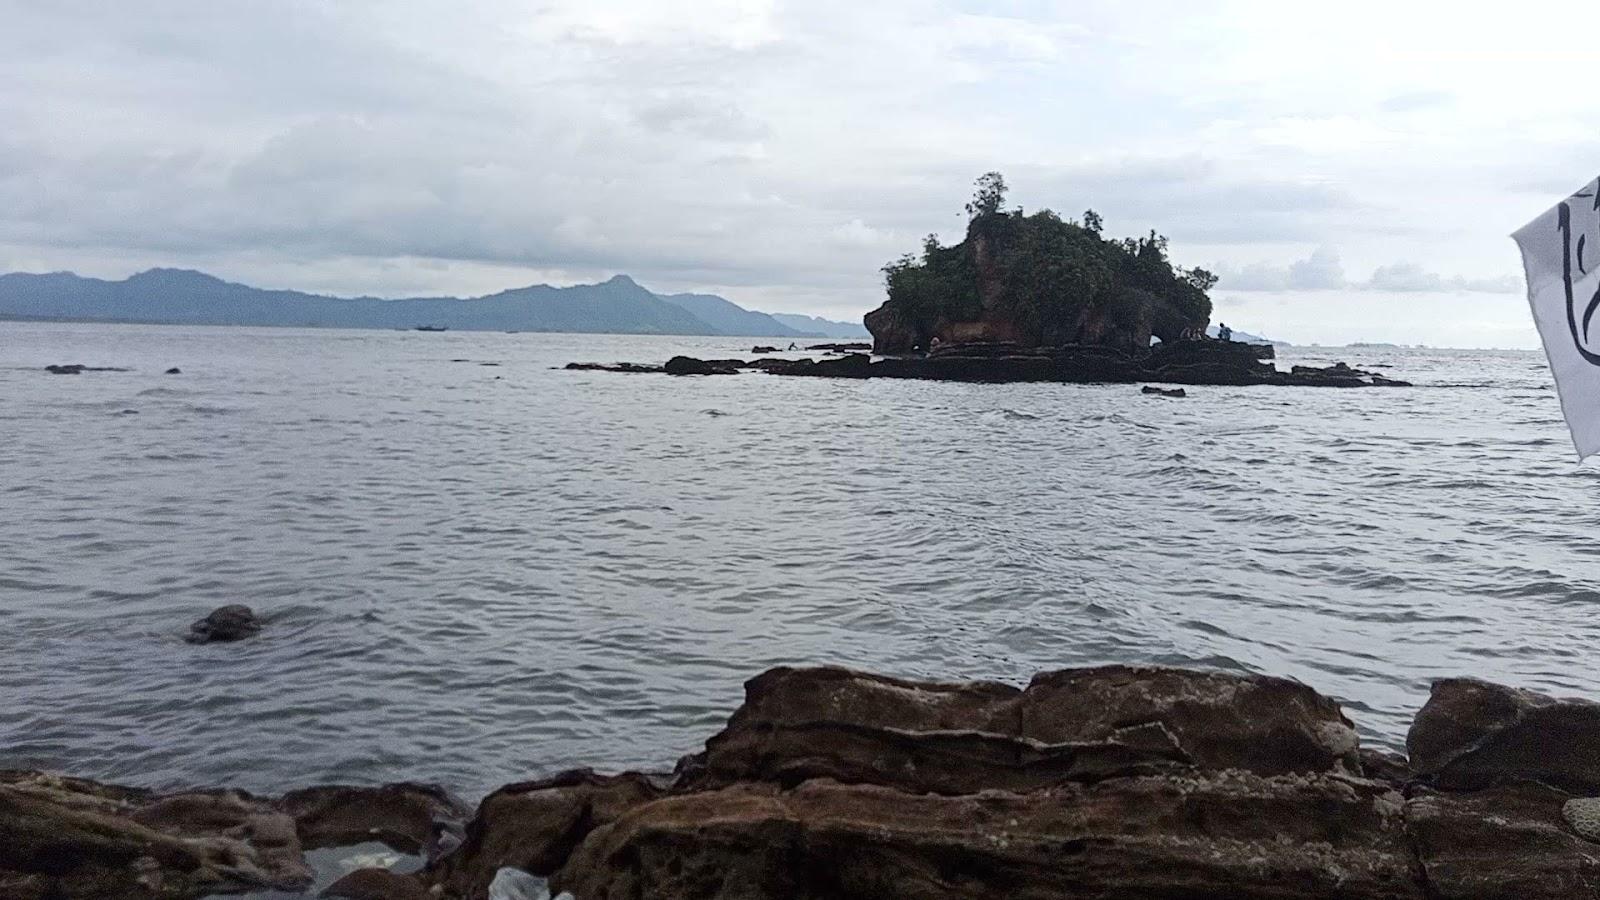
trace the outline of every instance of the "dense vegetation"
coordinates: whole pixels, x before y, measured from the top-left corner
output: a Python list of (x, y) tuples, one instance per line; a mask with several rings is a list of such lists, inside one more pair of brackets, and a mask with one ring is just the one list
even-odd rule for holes
[(1166, 339), (1206, 326), (1212, 310), (1207, 292), (1217, 281), (1207, 270), (1176, 267), (1167, 258), (1167, 239), (1153, 232), (1147, 237), (1116, 240), (1102, 237), (1100, 217), (1090, 209), (1078, 223), (1046, 209), (1027, 215), (1020, 209), (1003, 211), (1006, 187), (1001, 174), (992, 171), (979, 179), (974, 199), (966, 206), (970, 217), (966, 239), (946, 248), (930, 233), (919, 257), (910, 253), (884, 267), (888, 297), (886, 306), (931, 336), (941, 323), (1004, 319), (1033, 344), (1058, 344), (1126, 339), (1141, 329), (1128, 323), (1142, 322), (1145, 345), (1152, 331)]

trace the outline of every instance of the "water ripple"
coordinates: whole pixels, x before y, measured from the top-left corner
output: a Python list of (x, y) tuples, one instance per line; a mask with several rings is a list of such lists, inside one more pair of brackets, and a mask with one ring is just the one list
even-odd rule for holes
[[(1344, 701), (1369, 742), (1397, 747), (1432, 678), (1467, 673), (1565, 694), (1600, 694), (1600, 676), (1583, 664), (1600, 635), (1598, 468), (1573, 466), (1545, 367), (1537, 354), (1371, 350), (1375, 359), (1427, 389), (1359, 392), (1195, 387), (1181, 403), (1140, 403), (1137, 386), (944, 384), (790, 379), (758, 374), (699, 379), (605, 376), (560, 370), (567, 360), (739, 356), (749, 341), (562, 335), (443, 334), (5, 324), (24, 338), (0, 346), (0, 685), (0, 766), (44, 766), (160, 787), (227, 782), (268, 791), (312, 781), (440, 780), (469, 793), (573, 765), (662, 767), (697, 747), (739, 701), (743, 679), (773, 664), (838, 662), (914, 677), (1025, 679), (1038, 669), (1119, 661), (1203, 666), (1297, 677)], [(270, 619), (266, 631), (246, 644), (191, 647), (180, 642), (189, 621), (224, 602), (249, 602)], [(42, 365), (82, 357), (131, 369), (91, 379), (47, 378)], [(1319, 351), (1290, 351), (1282, 363), (1325, 362)]]

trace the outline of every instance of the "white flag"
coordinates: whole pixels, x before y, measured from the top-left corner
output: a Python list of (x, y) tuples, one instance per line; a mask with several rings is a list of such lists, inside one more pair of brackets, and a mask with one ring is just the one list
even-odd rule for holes
[(1560, 401), (1580, 459), (1600, 451), (1600, 179), (1595, 180), (1514, 234), (1523, 256), (1530, 306), (1550, 364)]

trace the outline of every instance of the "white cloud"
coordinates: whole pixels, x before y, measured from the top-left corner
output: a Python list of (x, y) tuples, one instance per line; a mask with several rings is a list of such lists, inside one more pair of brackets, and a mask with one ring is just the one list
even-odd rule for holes
[[(1510, 281), (1439, 273), (1513, 271), (1515, 253), (1505, 235), (1594, 173), (1594, 92), (1549, 90), (1549, 84), (1587, 84), (1589, 55), (1551, 44), (1549, 21), (1582, 21), (1587, 5), (1554, 4), (1535, 17), (1510, 9), (1469, 16), (1356, 0), (1334, 16), (1302, 5), (1265, 2), (1007, 5), (1002, 13), (951, 0), (698, 0), (484, 0), (466, 7), (441, 0), (236, 0), (126, 4), (104, 0), (0, 1), (0, 268), (51, 267), (115, 275), (154, 264), (214, 268), (227, 277), (345, 293), (469, 292), (550, 278), (589, 279), (624, 271), (661, 290), (719, 290), (750, 303), (852, 318), (881, 300), (880, 266), (930, 231), (957, 238), (972, 177), (998, 167), (1014, 185), (1013, 202), (1075, 216), (1093, 206), (1116, 234), (1165, 233), (1179, 262), (1221, 261), (1222, 291), (1501, 292)], [(1428, 268), (1391, 262), (1352, 284), (1333, 251), (1290, 257), (1335, 244), (1365, 272), (1388, 260), (1428, 260)], [(1335, 316), (1303, 304), (1294, 312), (1310, 328)], [(1526, 324), (1509, 304), (1499, 325)]]
[(1220, 288), (1224, 290), (1255, 292), (1318, 291), (1357, 290), (1396, 293), (1468, 293), (1517, 294), (1521, 288), (1521, 280), (1513, 275), (1485, 278), (1440, 275), (1416, 263), (1402, 261), (1376, 267), (1371, 277), (1361, 282), (1347, 279), (1338, 251), (1325, 245), (1316, 249), (1309, 257), (1281, 265), (1255, 263), (1235, 268), (1224, 263), (1216, 266)]

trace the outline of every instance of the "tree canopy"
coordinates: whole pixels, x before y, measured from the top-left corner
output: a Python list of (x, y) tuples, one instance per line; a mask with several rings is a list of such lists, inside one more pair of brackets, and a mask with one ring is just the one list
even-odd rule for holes
[(1145, 317), (1144, 332), (1151, 332), (1151, 317), (1165, 317), (1169, 322), (1154, 321), (1155, 332), (1203, 328), (1211, 316), (1209, 293), (1217, 277), (1202, 269), (1183, 269), (1168, 260), (1168, 240), (1154, 231), (1144, 238), (1103, 239), (1103, 221), (1092, 209), (1085, 212), (1081, 224), (1045, 209), (1030, 214), (1002, 209), (1007, 188), (1000, 172), (989, 172), (977, 180), (974, 198), (965, 206), (970, 218), (964, 241), (945, 248), (932, 233), (926, 237), (920, 254), (907, 254), (883, 267), (890, 307), (932, 334), (939, 323), (1004, 318), (1037, 344), (1086, 342), (1095, 322)]

